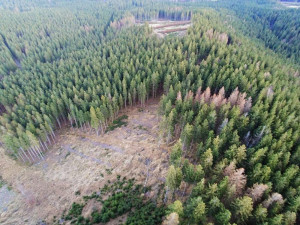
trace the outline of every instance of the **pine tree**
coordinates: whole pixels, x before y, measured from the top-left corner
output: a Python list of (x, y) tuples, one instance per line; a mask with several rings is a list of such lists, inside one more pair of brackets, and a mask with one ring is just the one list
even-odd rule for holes
[(179, 139), (176, 144), (172, 147), (172, 150), (170, 156), (170, 160), (171, 164), (173, 164), (175, 166), (179, 166), (180, 164), (181, 159), (182, 155), (182, 148), (181, 139)]
[(96, 130), (97, 135), (99, 135), (99, 129), (98, 131), (99, 125), (99, 119), (97, 117), (96, 112), (93, 106), (92, 108), (91, 106), (90, 110), (91, 126), (93, 128)]
[(103, 113), (102, 113), (100, 108), (97, 108), (96, 111), (96, 115), (99, 121), (100, 125), (101, 133), (104, 134), (105, 128), (105, 119)]
[(182, 141), (183, 139), (183, 148), (185, 151), (189, 149), (191, 141), (192, 141), (193, 133), (193, 126), (189, 124), (186, 124), (183, 130), (181, 136)]
[(180, 186), (182, 179), (182, 173), (180, 168), (176, 168), (172, 165), (171, 165), (168, 171), (166, 180), (166, 184), (171, 190), (175, 190)]
[(221, 225), (225, 224), (229, 224), (231, 217), (231, 212), (227, 209), (223, 208), (225, 209), (223, 209), (218, 213), (217, 213), (215, 217), (216, 219), (216, 224), (220, 224)]
[(266, 221), (268, 214), (268, 212), (266, 208), (265, 209), (262, 205), (258, 205), (260, 206), (257, 206), (253, 214), (253, 219), (255, 222), (255, 223), (259, 224), (257, 223), (262, 223)]
[(173, 212), (177, 213), (179, 217), (182, 217), (184, 214), (183, 210), (183, 206), (181, 202), (182, 201), (176, 200), (174, 203), (168, 206), (168, 210), (166, 210), (170, 213), (174, 213)]
[(253, 210), (253, 203), (251, 198), (247, 196), (244, 196), (244, 197), (236, 199), (236, 200), (234, 203), (234, 205), (235, 211), (234, 211), (236, 219), (239, 223), (246, 223), (251, 215)]
[(208, 149), (204, 152), (200, 158), (201, 158), (201, 164), (203, 167), (205, 171), (207, 171), (211, 170), (213, 163), (213, 157), (211, 149), (210, 148)]
[(197, 203), (197, 205), (194, 210), (193, 214), (194, 220), (198, 223), (200, 222), (205, 223), (206, 217), (205, 215), (206, 211), (206, 207), (205, 203), (201, 200), (200, 199)]

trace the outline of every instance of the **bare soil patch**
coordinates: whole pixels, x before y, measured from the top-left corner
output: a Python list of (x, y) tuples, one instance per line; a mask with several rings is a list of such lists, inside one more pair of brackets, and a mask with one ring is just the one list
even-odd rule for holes
[[(167, 147), (163, 145), (158, 146), (158, 132), (159, 118), (157, 114), (157, 101), (151, 101), (142, 111), (137, 108), (128, 109), (122, 113), (128, 115), (127, 126), (120, 127), (101, 136), (82, 132), (78, 129), (66, 129), (59, 132), (57, 143), (47, 152), (45, 160), (30, 167), (22, 165), (11, 159), (0, 150), (0, 175), (7, 184), (12, 187), (13, 195), (9, 202), (6, 202), (5, 211), (0, 209), (0, 224), (7, 225), (15, 225), (22, 224), (34, 225), (38, 222), (44, 220), (51, 223), (54, 216), (61, 216), (64, 210), (68, 210), (73, 202), (78, 201), (85, 195), (89, 195), (96, 191), (110, 180), (114, 180), (118, 174), (129, 178), (135, 178), (137, 183), (151, 185), (154, 191), (163, 181), (167, 171), (168, 163), (168, 154)], [(85, 210), (89, 211), (98, 206), (92, 204)], [(150, 175), (147, 179), (147, 173)], [(76, 192), (81, 194), (75, 195)], [(0, 202), (2, 201), (0, 194)]]

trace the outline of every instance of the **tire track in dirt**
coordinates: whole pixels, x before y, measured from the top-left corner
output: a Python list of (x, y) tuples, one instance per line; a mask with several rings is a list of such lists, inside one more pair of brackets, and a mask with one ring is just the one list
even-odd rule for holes
[(105, 166), (111, 167), (111, 164), (109, 163), (103, 162), (102, 160), (86, 155), (72, 148), (71, 149), (71, 145), (63, 145), (62, 148), (63, 148), (71, 153), (73, 153), (83, 158), (97, 163), (103, 165), (107, 165)]
[(92, 140), (88, 138), (80, 139), (83, 141), (87, 141), (97, 147), (100, 147), (106, 149), (112, 150), (116, 152), (124, 154), (123, 148), (122, 150), (120, 147), (114, 146), (107, 144), (94, 141), (92, 141)]

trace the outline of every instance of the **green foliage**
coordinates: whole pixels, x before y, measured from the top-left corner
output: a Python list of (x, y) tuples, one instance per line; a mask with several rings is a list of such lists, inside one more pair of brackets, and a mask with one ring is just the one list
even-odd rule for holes
[[(83, 224), (88, 225), (102, 223), (104, 224), (117, 217), (125, 214), (129, 212), (126, 224), (157, 224), (162, 222), (162, 218), (165, 214), (165, 209), (163, 205), (159, 207), (150, 200), (143, 199), (142, 194), (150, 190), (149, 186), (144, 188), (140, 185), (135, 185), (133, 179), (128, 180), (124, 177), (117, 176), (116, 181), (110, 182), (100, 189), (100, 194), (95, 192), (89, 196), (83, 196), (85, 204), (73, 203), (65, 219), (67, 220), (71, 220), (71, 223), (80, 225)], [(93, 211), (89, 218), (85, 218), (81, 215), (83, 207), (92, 199), (94, 199), (101, 203), (102, 207), (101, 211)], [(102, 196), (108, 196), (108, 199), (103, 200)]]
[(80, 216), (84, 207), (84, 204), (74, 203), (76, 202), (74, 202), (71, 207), (71, 208), (65, 218), (66, 220), (70, 220), (76, 218)]
[(196, 166), (195, 166), (187, 161), (189, 160), (185, 160), (183, 164), (182, 170), (183, 174), (183, 179), (188, 182), (192, 183), (195, 182), (199, 182), (203, 177), (204, 176), (204, 172), (202, 166), (200, 164)]
[(171, 190), (175, 190), (176, 189), (180, 186), (182, 179), (182, 172), (180, 168), (176, 168), (172, 165), (171, 165), (168, 171), (167, 177), (166, 180), (166, 184)]
[(181, 217), (184, 215), (183, 212), (183, 207), (182, 203), (178, 200), (177, 199), (174, 203), (169, 205), (167, 210), (167, 214), (169, 214), (173, 212), (176, 212), (180, 218)]
[(238, 198), (234, 204), (235, 211), (235, 215), (238, 222), (239, 220), (239, 223), (243, 223), (247, 222), (248, 219), (251, 215), (253, 208), (253, 203), (251, 198), (247, 196), (244, 197), (239, 199)]
[(93, 223), (97, 223), (101, 222), (105, 223), (112, 219), (124, 214), (131, 210), (133, 208), (137, 207), (142, 203), (140, 198), (134, 194), (129, 193), (129, 194), (122, 192), (118, 192), (120, 193), (114, 193), (113, 195), (103, 202), (103, 207), (99, 215), (99, 217), (95, 211), (92, 215), (93, 219)]
[(138, 208), (136, 208), (133, 212), (129, 213), (128, 217), (125, 224), (128, 225), (141, 225), (143, 224), (148, 225), (152, 225), (161, 224), (162, 220), (162, 218), (165, 214), (164, 209), (163, 207), (159, 207), (154, 204), (155, 203), (149, 202), (147, 203), (142, 205)]
[(205, 219), (205, 213), (206, 209), (205, 208), (206, 206), (204, 202), (200, 201), (197, 204), (197, 205), (194, 210), (193, 216), (196, 222), (197, 220), (198, 224), (200, 221), (203, 223)]
[(225, 209), (223, 211), (219, 212), (216, 216), (216, 220), (217, 224), (228, 224), (230, 222), (231, 216), (231, 212), (229, 210)]
[(180, 138), (179, 140), (172, 148), (172, 150), (170, 156), (170, 160), (171, 164), (174, 164), (174, 166), (178, 166), (180, 163), (182, 155), (182, 146)]
[(110, 125), (108, 127), (106, 131), (107, 132), (111, 131), (124, 125), (126, 126), (127, 124), (127, 122), (122, 120), (125, 120), (129, 117), (126, 115), (124, 115), (120, 117), (113, 121), (114, 122)]

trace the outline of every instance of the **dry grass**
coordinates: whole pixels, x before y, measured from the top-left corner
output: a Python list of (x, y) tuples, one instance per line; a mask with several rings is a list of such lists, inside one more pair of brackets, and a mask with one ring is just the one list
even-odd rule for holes
[[(168, 166), (168, 155), (166, 146), (158, 146), (158, 127), (159, 119), (157, 116), (157, 102), (149, 102), (147, 107), (142, 111), (137, 108), (129, 109), (123, 113), (128, 115), (128, 125), (121, 127), (109, 132), (102, 136), (97, 136), (93, 134), (88, 134), (76, 129), (66, 130), (61, 130), (58, 139), (57, 144), (48, 152), (45, 160), (38, 164), (28, 167), (19, 164), (8, 157), (1, 150), (0, 161), (0, 174), (7, 183), (11, 185), (16, 195), (13, 201), (9, 204), (6, 212), (0, 212), (0, 224), (12, 224), (16, 225), (21, 224), (34, 224), (43, 219), (51, 223), (53, 216), (61, 215), (64, 210), (69, 208), (74, 201), (79, 201), (83, 195), (89, 195), (98, 190), (109, 180), (114, 180), (117, 174), (129, 178), (135, 178), (138, 183), (145, 184), (147, 171), (149, 166), (150, 175), (147, 181), (147, 185), (151, 185), (154, 189), (163, 182)], [(91, 205), (86, 210), (87, 212), (98, 205)], [(75, 195), (76, 191), (80, 191), (81, 195)], [(67, 151), (69, 147), (74, 151)], [(150, 161), (149, 165), (146, 164)]]

